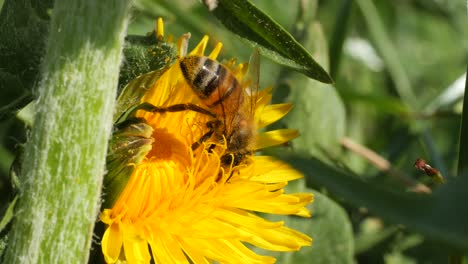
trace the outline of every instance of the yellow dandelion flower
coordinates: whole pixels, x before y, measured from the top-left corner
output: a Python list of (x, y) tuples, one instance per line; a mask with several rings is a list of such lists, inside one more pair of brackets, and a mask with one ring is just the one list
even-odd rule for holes
[[(159, 113), (140, 111), (136, 114), (152, 127), (152, 146), (145, 158), (136, 166), (124, 190), (111, 208), (104, 209), (99, 218), (108, 226), (101, 241), (103, 255), (108, 264), (124, 259), (129, 263), (150, 263), (151, 258), (156, 263), (268, 263), (276, 262), (274, 258), (255, 254), (246, 244), (273, 251), (296, 251), (311, 244), (311, 238), (285, 226), (283, 222), (272, 222), (257, 216), (254, 212), (303, 216), (308, 217), (311, 213), (304, 207), (313, 200), (312, 194), (285, 194), (284, 189), (288, 182), (303, 176), (285, 164), (270, 157), (248, 155), (242, 163), (225, 166), (220, 158), (226, 154), (226, 145), (212, 139), (201, 142), (201, 146), (192, 150), (192, 145), (208, 132), (207, 123), (213, 117), (193, 110)], [(181, 57), (154, 83), (141, 100), (158, 107), (167, 107), (179, 104), (203, 105), (183, 76), (179, 62), (184, 56), (184, 40), (178, 43)], [(276, 121), (285, 115), (291, 108), (289, 104), (269, 105), (271, 88), (259, 92), (255, 106), (255, 122), (258, 129)], [(255, 138), (255, 149), (281, 144), (297, 136), (297, 132), (290, 130), (278, 130), (258, 134)], [(230, 63), (225, 66), (230, 68), (238, 80), (243, 80), (247, 65)], [(189, 55), (203, 56), (209, 37), (205, 37)], [(221, 48), (219, 43), (208, 57), (215, 60)], [(158, 25), (158, 37), (162, 37), (162, 24)]]

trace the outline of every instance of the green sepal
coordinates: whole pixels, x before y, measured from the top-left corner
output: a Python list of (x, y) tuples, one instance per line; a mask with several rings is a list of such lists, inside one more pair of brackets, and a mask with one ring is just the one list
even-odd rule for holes
[(146, 92), (154, 83), (174, 62), (177, 57), (177, 49), (174, 44), (157, 38), (156, 32), (152, 31), (145, 36), (141, 36), (131, 35), (126, 37), (125, 44), (123, 52), (124, 58), (120, 71), (119, 78), (119, 95), (117, 99), (116, 110), (114, 116), (114, 123), (130, 108), (140, 103), (141, 99)]
[(109, 144), (108, 153), (106, 162), (107, 170), (104, 180), (104, 199), (103, 208), (110, 208), (122, 192), (135, 168), (145, 157), (152, 148), (153, 139), (152, 136), (153, 130), (151, 126), (142, 122), (128, 122), (127, 124), (114, 132)]
[(166, 42), (157, 38), (155, 30), (145, 36), (141, 36), (131, 35), (126, 37), (125, 45), (123, 51), (124, 57), (119, 76), (119, 88), (123, 87), (136, 78), (141, 75), (147, 73), (160, 70), (173, 63), (177, 56), (177, 51), (176, 46), (172, 43)]
[(132, 117), (129, 112), (137, 105), (141, 104), (141, 99), (147, 91), (159, 78), (167, 69), (167, 67), (162, 69), (154, 71), (144, 74), (129, 82), (124, 88), (118, 98), (116, 104), (116, 110), (114, 114), (114, 124), (124, 122), (127, 118)]

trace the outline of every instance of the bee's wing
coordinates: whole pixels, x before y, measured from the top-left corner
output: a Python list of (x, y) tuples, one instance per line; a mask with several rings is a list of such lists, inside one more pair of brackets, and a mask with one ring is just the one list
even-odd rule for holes
[(258, 48), (255, 48), (250, 58), (248, 68), (248, 72), (247, 72), (243, 82), (243, 86), (245, 90), (247, 102), (246, 103), (247, 110), (249, 114), (253, 115), (255, 111), (255, 106), (257, 102), (258, 92), (259, 89), (260, 53)]
[[(255, 112), (255, 107), (257, 100), (258, 95), (259, 79), (259, 64), (260, 55), (258, 49), (255, 49), (249, 61), (247, 71), (239, 84), (242, 90), (237, 99), (235, 98), (230, 99), (229, 104), (234, 104), (229, 106), (230, 109), (237, 109), (242, 115), (235, 113), (222, 114), (224, 117), (225, 127), (227, 128), (227, 132), (228, 138), (233, 135), (236, 131), (237, 123), (239, 118), (253, 120)], [(223, 106), (223, 113), (224, 113), (224, 103)], [(221, 93), (220, 96), (221, 99)]]

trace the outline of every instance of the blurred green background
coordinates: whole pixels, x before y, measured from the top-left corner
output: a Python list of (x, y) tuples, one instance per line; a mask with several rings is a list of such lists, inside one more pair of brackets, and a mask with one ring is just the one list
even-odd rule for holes
[[(297, 253), (278, 254), (278, 263), (446, 263), (451, 258), (458, 262), (468, 250), (468, 209), (462, 205), (468, 199), (466, 179), (453, 184), (457, 175), (463, 94), (468, 58), (468, 21), (466, 0), (397, 0), (393, 1), (349, 0), (322, 1), (306, 0), (252, 1), (261, 10), (286, 29), (311, 53), (313, 57), (334, 79), (334, 84), (324, 84), (281, 66), (268, 59), (261, 60), (261, 87), (274, 86), (274, 103), (287, 101), (295, 104), (293, 111), (275, 127), (297, 128), (303, 134), (290, 145), (266, 151), (274, 155), (287, 149), (295, 153), (291, 163), (306, 174), (305, 181), (290, 184), (291, 191), (312, 191), (317, 199), (311, 207), (314, 216), (310, 219), (283, 217), (289, 224), (313, 237), (314, 245)], [(18, 1), (30, 4), (17, 17), (15, 32), (0, 29), (1, 43), (15, 43), (15, 50), (0, 46), (0, 105), (1, 109), (0, 136), (0, 201), (3, 206), (11, 199), (10, 166), (27, 133), (24, 124), (13, 115), (32, 96), (45, 40), (34, 37), (47, 30), (51, 1)], [(210, 37), (209, 50), (219, 41), (225, 44), (220, 59), (236, 58), (246, 62), (253, 49), (248, 43), (226, 29), (208, 9), (197, 1), (162, 1), (136, 0), (128, 31), (128, 35), (143, 35), (152, 30), (157, 17), (164, 17), (166, 33), (178, 36), (190, 31), (192, 48), (207, 33)], [(422, 158), (442, 173), (448, 183), (442, 187), (413, 167), (415, 158)], [(366, 159), (370, 154), (343, 144), (343, 138), (374, 151), (392, 165), (391, 171), (384, 171)], [(434, 194), (422, 193), (414, 194), (411, 190), (419, 182)]]

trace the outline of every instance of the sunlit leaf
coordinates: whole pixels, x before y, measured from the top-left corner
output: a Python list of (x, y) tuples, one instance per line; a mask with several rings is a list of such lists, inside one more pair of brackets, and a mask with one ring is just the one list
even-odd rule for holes
[[(278, 24), (270, 17), (264, 13), (247, 0), (221, 0), (216, 2), (216, 5), (207, 5), (211, 12), (231, 31), (248, 41), (252, 46), (256, 46), (260, 49), (261, 53), (280, 64), (291, 68), (319, 81), (326, 83), (331, 83), (332, 79), (328, 74), (312, 57), (303, 46), (298, 43), (282, 26)], [(211, 1), (204, 1), (206, 3)]]

